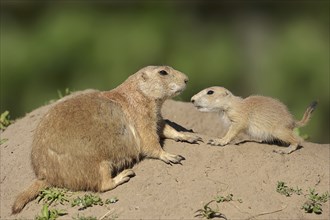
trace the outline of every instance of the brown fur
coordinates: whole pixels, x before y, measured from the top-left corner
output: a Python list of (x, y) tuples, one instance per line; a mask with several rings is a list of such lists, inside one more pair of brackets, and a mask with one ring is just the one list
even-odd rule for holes
[(210, 87), (193, 96), (191, 100), (198, 109), (206, 112), (215, 111), (219, 112), (230, 121), (230, 127), (226, 135), (220, 139), (213, 139), (209, 140), (209, 144), (222, 146), (227, 144), (235, 138), (239, 133), (244, 132), (249, 135), (252, 139), (260, 141), (268, 141), (279, 140), (291, 144), (285, 151), (278, 150), (279, 153), (290, 153), (296, 150), (302, 141), (302, 139), (294, 134), (293, 129), (296, 127), (300, 127), (306, 125), (310, 118), (313, 111), (318, 103), (313, 102), (307, 109), (301, 121), (296, 121), (283, 103), (273, 98), (261, 96), (251, 96), (244, 99), (233, 95), (230, 91), (222, 87)]
[(179, 155), (169, 154), (162, 149), (159, 142), (160, 136), (180, 140), (185, 140), (192, 143), (201, 139), (193, 134), (185, 134), (178, 132), (164, 122), (160, 113), (161, 106), (165, 100), (179, 94), (185, 89), (188, 78), (182, 73), (167, 66), (148, 66), (129, 77), (125, 82), (113, 90), (104, 92), (93, 91), (59, 101), (42, 119), (35, 132), (31, 155), (32, 163), (37, 179), (29, 188), (18, 196), (12, 208), (13, 214), (21, 211), (27, 202), (35, 198), (40, 190), (46, 186), (66, 187), (71, 190), (81, 190), (104, 191), (110, 190), (127, 181), (135, 174), (130, 168), (143, 157), (155, 158), (160, 159), (167, 163), (180, 163), (184, 158)]

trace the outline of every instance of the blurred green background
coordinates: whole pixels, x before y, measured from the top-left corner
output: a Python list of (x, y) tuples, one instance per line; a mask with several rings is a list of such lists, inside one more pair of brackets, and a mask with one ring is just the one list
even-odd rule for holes
[(130, 74), (147, 65), (169, 65), (187, 74), (190, 79), (187, 89), (177, 100), (189, 101), (191, 96), (207, 86), (220, 85), (229, 89), (236, 95), (244, 97), (254, 94), (260, 94), (277, 98), (286, 104), (296, 118), (300, 119), (311, 101), (318, 100), (319, 104), (309, 125), (302, 129), (302, 133), (307, 133), (315, 143), (329, 143), (329, 1), (279, 1), (245, 3), (198, 1), (143, 1), (137, 4), (132, 1), (100, 2), (96, 3), (79, 1), (56, 3), (1, 1), (1, 112), (9, 110), (13, 120), (57, 97), (57, 90), (63, 91), (67, 88), (75, 91), (89, 88), (109, 90), (123, 82)]

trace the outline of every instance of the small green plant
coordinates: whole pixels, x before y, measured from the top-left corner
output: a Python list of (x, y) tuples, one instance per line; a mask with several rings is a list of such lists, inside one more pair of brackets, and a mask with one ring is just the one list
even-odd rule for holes
[(60, 99), (66, 96), (71, 94), (73, 92), (68, 88), (67, 87), (64, 91), (64, 95), (60, 90), (57, 90), (58, 96), (59, 100)]
[(298, 195), (301, 195), (302, 193), (302, 189), (299, 189), (297, 186), (296, 189), (292, 188), (293, 187), (288, 187), (285, 182), (279, 181), (278, 181), (276, 189), (277, 192), (288, 197), (292, 195), (294, 193)]
[(72, 207), (76, 206), (80, 206), (79, 210), (81, 210), (85, 209), (94, 205), (103, 205), (103, 203), (102, 199), (98, 196), (91, 194), (87, 194), (83, 196), (85, 197), (80, 198), (80, 197), (77, 198), (71, 203)]
[(105, 204), (112, 204), (117, 202), (118, 201), (119, 201), (117, 197), (113, 197), (105, 200)]
[(8, 139), (6, 138), (0, 140), (0, 145), (4, 144), (7, 140), (8, 142)]
[(12, 122), (12, 120), (10, 120), (10, 118), (9, 111), (4, 111), (6, 112), (1, 113), (0, 120), (0, 130), (2, 131), (6, 129)]
[[(233, 194), (229, 194), (226, 196), (217, 196), (216, 195), (215, 200), (217, 203), (226, 202), (234, 201), (233, 196)], [(241, 200), (243, 199), (236, 199), (236, 201), (238, 201), (240, 203), (244, 202)]]
[(307, 134), (301, 134), (301, 132), (300, 128), (294, 128), (294, 130), (293, 130), (296, 135), (299, 136), (305, 140), (307, 140), (311, 137)]
[(226, 202), (233, 201), (233, 194), (228, 194), (228, 195), (224, 197), (225, 196), (217, 196), (215, 199), (215, 200), (217, 203)]
[(60, 204), (64, 204), (65, 202), (69, 202), (69, 201), (66, 195), (67, 191), (66, 189), (57, 188), (55, 187), (51, 187), (53, 188), (48, 188), (44, 189), (39, 193), (38, 198), (38, 202), (42, 201), (41, 200), (50, 205), (54, 202), (59, 202)]
[(73, 93), (73, 91), (72, 91), (68, 88), (67, 87), (64, 91), (64, 93), (61, 92), (61, 90), (57, 90), (57, 93), (58, 97), (54, 99), (49, 100), (47, 103), (53, 103), (62, 98)]
[(35, 219), (36, 220), (53, 220), (57, 219), (60, 215), (61, 216), (68, 214), (64, 211), (62, 210), (53, 209), (49, 209), (49, 208), (48, 204), (44, 204), (41, 211), (41, 215), (36, 216)]
[[(320, 195), (314, 191), (316, 190), (314, 189), (309, 189), (309, 193), (304, 195), (304, 196), (308, 198), (306, 202), (302, 205), (301, 209), (304, 209), (306, 213), (309, 213), (322, 214), (323, 210), (322, 209), (322, 203), (326, 203), (329, 199), (330, 197), (329, 192), (324, 193)], [(302, 189), (296, 188), (298, 189), (294, 189), (290, 187), (286, 186), (284, 182), (279, 181), (277, 184), (277, 188), (276, 191), (288, 197), (295, 193), (298, 195), (302, 195)]]
[(211, 200), (211, 201), (205, 204), (202, 209), (198, 209), (195, 213), (198, 213), (195, 216), (195, 217), (206, 218), (206, 219), (219, 218), (227, 219), (224, 214), (223, 214), (218, 211), (218, 207), (217, 206), (217, 210), (213, 210), (209, 205), (216, 200)]
[(306, 213), (309, 213), (322, 214), (323, 210), (322, 209), (322, 203), (326, 203), (328, 201), (329, 197), (329, 193), (327, 192), (320, 195), (314, 191), (316, 190), (314, 189), (309, 189), (309, 194), (305, 195), (308, 196), (308, 200), (305, 202), (301, 208), (305, 210)]

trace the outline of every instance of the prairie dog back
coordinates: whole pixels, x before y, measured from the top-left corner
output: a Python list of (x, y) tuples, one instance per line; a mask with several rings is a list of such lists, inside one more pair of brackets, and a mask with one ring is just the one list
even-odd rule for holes
[(278, 100), (270, 97), (260, 96), (250, 96), (244, 99), (233, 95), (230, 91), (222, 87), (211, 87), (206, 89), (205, 89), (192, 97), (191, 100), (195, 106), (197, 108), (201, 111), (208, 112), (221, 112), (226, 115), (231, 122), (229, 130), (223, 138), (219, 139), (213, 139), (209, 140), (209, 144), (222, 146), (227, 144), (235, 138), (239, 133), (244, 132), (255, 140), (262, 141), (269, 141), (278, 140), (287, 143), (291, 145), (285, 150), (278, 150), (279, 153), (290, 153), (296, 150), (303, 140), (294, 134), (293, 129), (296, 127), (300, 127), (306, 125), (310, 118), (312, 113), (316, 106), (316, 102), (313, 102), (307, 109), (301, 121), (295, 120), (285, 105)]

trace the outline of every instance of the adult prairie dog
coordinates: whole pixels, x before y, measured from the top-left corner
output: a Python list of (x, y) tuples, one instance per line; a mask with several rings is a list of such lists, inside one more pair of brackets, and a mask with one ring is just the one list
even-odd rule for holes
[(65, 187), (71, 190), (89, 190), (102, 192), (112, 189), (121, 184), (126, 182), (135, 174), (130, 168), (143, 157), (160, 159), (166, 163), (178, 163), (185, 158), (164, 151), (160, 144), (160, 137), (193, 143), (201, 139), (197, 135), (190, 133), (182, 133), (169, 126), (162, 118), (160, 109), (165, 100), (181, 93), (186, 87), (189, 78), (184, 74), (168, 66), (148, 66), (138, 71), (116, 88), (110, 91), (93, 91), (61, 100), (50, 109), (41, 120), (37, 128), (33, 139), (31, 157), (33, 169), (36, 175), (36, 180), (23, 192), (17, 198), (12, 208), (12, 213), (19, 213), (27, 203), (36, 197), (41, 189), (50, 186)]
[(254, 139), (260, 141), (268, 141), (279, 140), (291, 144), (286, 150), (277, 150), (276, 152), (289, 154), (297, 149), (299, 145), (303, 140), (301, 138), (294, 134), (293, 129), (296, 127), (301, 127), (307, 124), (310, 118), (312, 113), (316, 107), (317, 102), (313, 102), (307, 109), (303, 117), (300, 121), (296, 121), (290, 113), (285, 105), (279, 101), (270, 97), (258, 96), (250, 96), (244, 99), (233, 95), (230, 91), (222, 87), (214, 87), (206, 88), (191, 98), (191, 102), (201, 111), (206, 112), (219, 112), (230, 121), (230, 126), (228, 131), (224, 137), (220, 139), (212, 139), (208, 141), (208, 144), (222, 146), (227, 144), (235, 138), (239, 133), (244, 132)]

